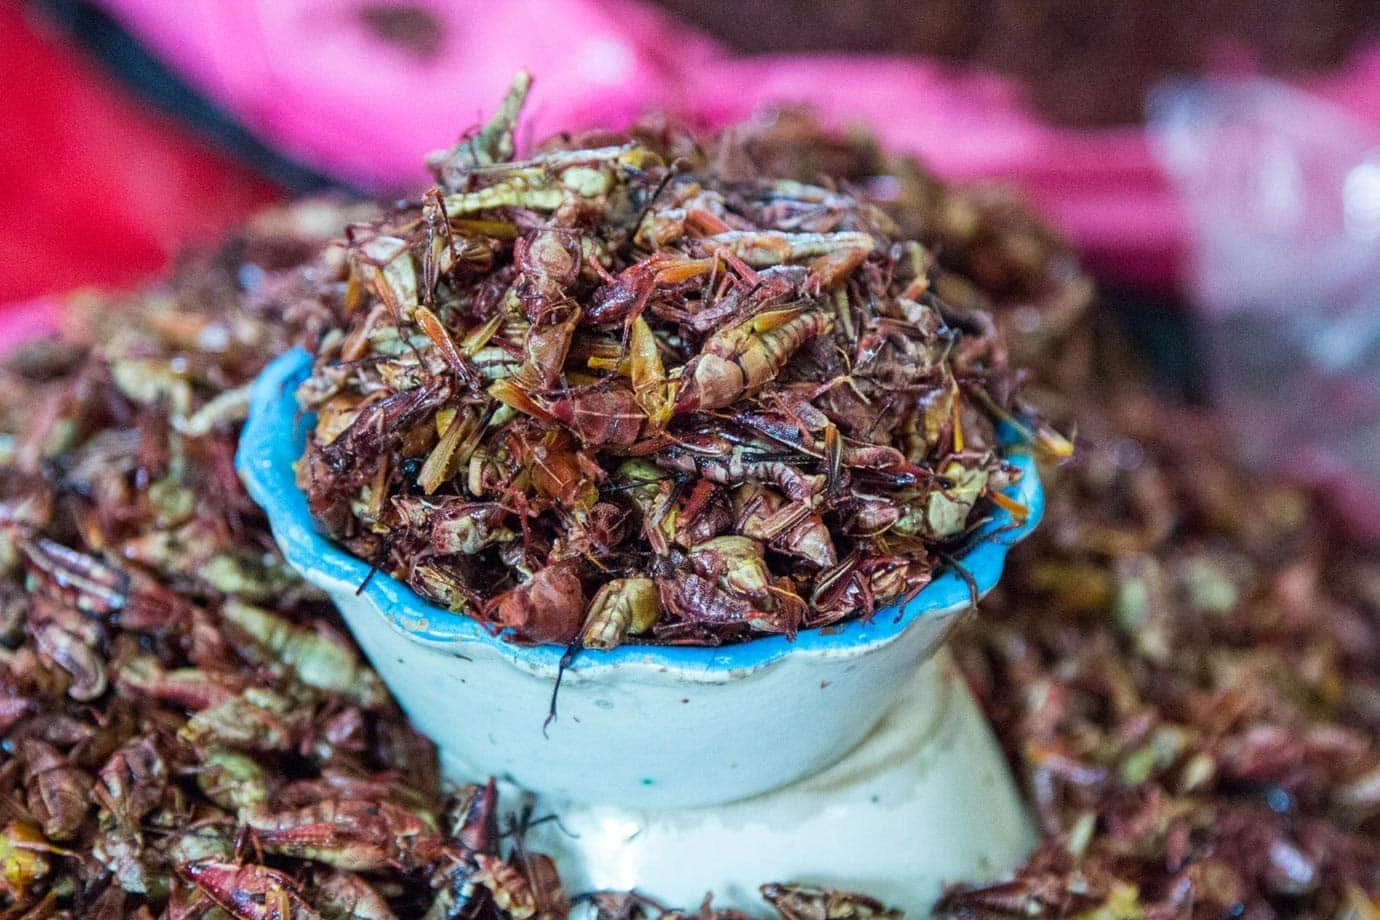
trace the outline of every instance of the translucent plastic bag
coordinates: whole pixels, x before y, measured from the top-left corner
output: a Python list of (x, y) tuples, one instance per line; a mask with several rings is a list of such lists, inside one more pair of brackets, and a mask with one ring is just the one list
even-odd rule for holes
[(1315, 97), (1272, 81), (1181, 83), (1161, 88), (1151, 100), (1151, 123), (1157, 151), (1176, 185), (1195, 231), (1189, 279), (1191, 295), (1200, 312), (1215, 401), (1229, 415), (1245, 459), (1330, 487), (1347, 519), (1366, 535), (1380, 536), (1380, 130)]

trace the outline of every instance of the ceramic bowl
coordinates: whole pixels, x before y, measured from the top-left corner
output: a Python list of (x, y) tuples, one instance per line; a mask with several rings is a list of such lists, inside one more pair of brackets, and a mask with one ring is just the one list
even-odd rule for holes
[[(935, 651), (970, 604), (970, 587), (956, 572), (945, 571), (910, 601), (838, 626), (718, 648), (625, 645), (609, 651), (583, 650), (563, 677), (556, 720), (544, 728), (563, 648), (512, 645), (471, 618), (430, 605), (405, 585), (381, 572), (363, 585), (370, 568), (317, 531), (292, 473), (314, 419), (300, 412), (294, 394), (309, 372), (309, 355), (297, 349), (273, 361), (256, 381), (237, 459), (240, 474), (262, 507), (286, 559), (334, 600), (361, 647), (417, 727), (439, 745), (446, 773), (460, 779), (493, 774), (554, 799), (647, 810), (695, 807), (733, 801), (780, 787), (825, 768), (847, 754), (880, 722), (915, 669)], [(1007, 495), (1030, 512), (1019, 523), (999, 508), (958, 557), (983, 595), (997, 583), (1009, 547), (1033, 530), (1043, 511), (1043, 495), (1033, 459), (1019, 447), (1010, 447), (1007, 458), (1024, 473)]]

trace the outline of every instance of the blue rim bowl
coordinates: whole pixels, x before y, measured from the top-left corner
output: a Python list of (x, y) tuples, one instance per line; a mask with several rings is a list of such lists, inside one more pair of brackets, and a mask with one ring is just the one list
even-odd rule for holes
[[(363, 584), (371, 568), (317, 530), (294, 474), (294, 465), (302, 454), (316, 418), (300, 411), (294, 394), (310, 372), (311, 358), (299, 347), (269, 363), (252, 386), (250, 415), (243, 430), (235, 465), (253, 498), (266, 512), (273, 534), (286, 559), (299, 570), (342, 583)], [(720, 647), (625, 645), (606, 651), (586, 649), (576, 657), (569, 670), (586, 673), (631, 664), (691, 673), (755, 671), (792, 654), (836, 654), (887, 643), (929, 612), (965, 607), (972, 596), (968, 582), (950, 565), (907, 603), (879, 609), (872, 617), (799, 632), (794, 639), (774, 635)], [(394, 628), (420, 644), (451, 651), (468, 644), (486, 645), (525, 670), (555, 675), (565, 649), (554, 645), (523, 646), (506, 641), (469, 616), (440, 609), (391, 576), (378, 571), (362, 591)], [(954, 557), (970, 574), (980, 597), (998, 584), (1009, 549), (1033, 531), (1044, 511), (1044, 494), (1035, 462), (1029, 450), (1010, 436), (1004, 457), (1023, 474), (1004, 494), (1029, 512), (1020, 522), (998, 506)]]

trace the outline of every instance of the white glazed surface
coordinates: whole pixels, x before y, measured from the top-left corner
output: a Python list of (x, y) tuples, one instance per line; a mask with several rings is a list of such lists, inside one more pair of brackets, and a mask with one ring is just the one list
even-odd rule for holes
[(712, 889), (715, 907), (732, 907), (758, 914), (765, 908), (756, 886), (768, 881), (796, 881), (865, 891), (914, 917), (926, 916), (946, 883), (996, 880), (1018, 866), (1032, 848), (1036, 835), (990, 729), (946, 652), (928, 661), (895, 697), (897, 705), (862, 743), (834, 766), (786, 787), (740, 802), (692, 810), (655, 813), (568, 801), (538, 800), (538, 813), (558, 813), (561, 824), (544, 823), (530, 831), (532, 847), (553, 855), (569, 891), (636, 889), (666, 904), (693, 906)]
[(525, 670), (485, 645), (444, 646), (420, 643), (396, 629), (354, 585), (324, 580), (316, 573), (303, 573), (328, 590), (359, 644), (419, 730), (437, 742), (449, 777), (500, 776), (545, 796), (644, 809), (680, 808), (732, 801), (773, 789), (828, 766), (863, 739), (895, 699), (896, 689), (943, 640), (964, 607), (930, 612), (893, 639), (829, 655), (785, 657), (756, 668), (695, 674), (663, 669), (618, 667), (567, 671), (558, 694), (558, 717), (544, 728), (554, 682), (547, 668)]

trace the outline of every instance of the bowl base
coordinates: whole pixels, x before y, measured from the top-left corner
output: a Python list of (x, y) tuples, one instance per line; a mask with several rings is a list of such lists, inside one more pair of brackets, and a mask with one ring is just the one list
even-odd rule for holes
[[(769, 882), (799, 882), (868, 892), (913, 917), (926, 916), (948, 882), (993, 880), (1018, 867), (1034, 845), (1035, 831), (990, 728), (945, 649), (922, 666), (898, 696), (895, 707), (860, 745), (828, 769), (779, 789), (733, 803), (687, 810), (651, 812), (544, 798), (537, 800), (537, 815), (554, 813), (560, 820), (541, 823), (529, 832), (528, 845), (553, 856), (570, 893), (633, 888), (667, 905), (693, 908), (712, 890), (715, 906), (763, 912), (757, 886)], [(694, 758), (697, 752), (688, 745), (684, 756)]]

